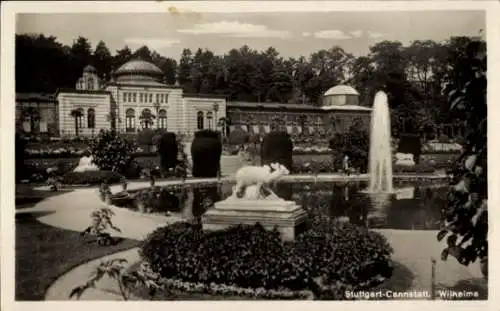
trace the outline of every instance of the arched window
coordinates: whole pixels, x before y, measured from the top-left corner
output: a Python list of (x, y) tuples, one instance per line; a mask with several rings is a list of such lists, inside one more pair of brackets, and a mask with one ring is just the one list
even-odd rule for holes
[(95, 128), (95, 110), (93, 108), (89, 108), (87, 111), (87, 127), (90, 128)]
[(204, 129), (204, 113), (202, 111), (198, 111), (197, 114), (197, 129), (200, 130)]
[(213, 113), (210, 111), (208, 111), (206, 116), (208, 123), (208, 129), (212, 129), (213, 125)]
[(135, 132), (135, 110), (131, 108), (130, 108), (126, 110), (126, 132)]
[(79, 108), (78, 110), (77, 108), (78, 113), (77, 116), (77, 120), (78, 128), (83, 128), (83, 122), (84, 112), (83, 108)]
[(141, 125), (143, 129), (150, 128), (152, 127), (153, 123), (154, 115), (152, 114), (150, 109), (146, 108), (142, 111), (140, 118)]
[(167, 114), (166, 110), (162, 109), (158, 111), (158, 127), (163, 129), (167, 129)]

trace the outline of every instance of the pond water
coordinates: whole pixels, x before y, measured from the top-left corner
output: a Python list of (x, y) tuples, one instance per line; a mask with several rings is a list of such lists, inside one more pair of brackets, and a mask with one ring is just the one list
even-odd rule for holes
[[(293, 200), (309, 212), (319, 213), (324, 216), (376, 229), (423, 230), (434, 230), (439, 229), (440, 211), (447, 203), (447, 189), (445, 181), (433, 184), (426, 182), (395, 182), (396, 193), (388, 195), (376, 195), (364, 193), (368, 184), (361, 182), (340, 183), (336, 182), (281, 182), (272, 187), (278, 196), (287, 200)], [(175, 189), (169, 188), (159, 189), (158, 204), (161, 209), (181, 213), (187, 218), (201, 216), (207, 208), (212, 208), (211, 203), (226, 199), (231, 193), (233, 183), (222, 183), (224, 184), (194, 186), (185, 184), (184, 189)]]

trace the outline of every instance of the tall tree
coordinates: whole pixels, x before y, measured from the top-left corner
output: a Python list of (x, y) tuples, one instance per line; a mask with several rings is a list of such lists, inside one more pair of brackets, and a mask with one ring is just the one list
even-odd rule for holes
[(191, 66), (193, 61), (193, 57), (192, 53), (190, 49), (183, 49), (179, 63), (178, 72), (178, 80), (180, 85), (184, 87), (186, 91), (192, 91), (191, 88)]
[(143, 46), (139, 48), (132, 54), (132, 58), (137, 58), (145, 61), (152, 62), (153, 62), (153, 59), (151, 50), (146, 46)]
[(93, 63), (98, 73), (101, 78), (109, 78), (113, 63), (113, 58), (110, 52), (105, 43), (101, 39), (98, 43), (93, 54)]
[[(16, 92), (55, 92), (57, 88), (65, 88), (74, 87), (76, 80), (72, 79), (76, 74), (71, 66), (70, 52), (69, 48), (58, 42), (56, 38), (52, 36), (48, 37), (41, 35), (16, 35), (15, 54), (16, 60), (15, 64), (16, 84)], [(80, 73), (83, 68), (77, 68)]]
[(163, 71), (165, 75), (164, 78), (164, 82), (168, 84), (173, 85), (176, 83), (177, 75), (177, 62), (173, 59), (164, 57), (157, 53), (158, 52), (153, 51), (151, 56), (152, 58), (153, 63), (154, 63)]
[(116, 70), (132, 58), (132, 52), (128, 46), (125, 46), (121, 49), (116, 51), (116, 53), (113, 59), (113, 70)]
[(70, 49), (71, 57), (71, 63), (74, 70), (72, 73), (71, 81), (73, 81), (73, 85), (80, 76), (84, 67), (92, 63), (92, 47), (88, 39), (84, 37), (79, 36), (73, 43)]

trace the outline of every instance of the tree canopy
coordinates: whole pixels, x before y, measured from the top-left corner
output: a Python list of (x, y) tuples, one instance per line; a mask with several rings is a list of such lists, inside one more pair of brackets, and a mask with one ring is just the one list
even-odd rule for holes
[(112, 53), (103, 41), (99, 41), (94, 49), (85, 37), (77, 37), (71, 46), (61, 44), (54, 36), (20, 34), (16, 36), (16, 92), (38, 92), (53, 93), (59, 88), (73, 88), (84, 67), (92, 63), (101, 78), (108, 79), (114, 70), (132, 58), (140, 58), (154, 63), (165, 72), (164, 82), (171, 84), (178, 83), (188, 93), (224, 95), (230, 100), (238, 101), (295, 103), (319, 105), (322, 94), (331, 87), (342, 83), (351, 85), (359, 91), (362, 105), (370, 106), (376, 91), (385, 90), (388, 95), (393, 118), (392, 123), (398, 127), (404, 118), (419, 127), (447, 121), (448, 111), (446, 96), (440, 91), (449, 77), (460, 80), (466, 67), (467, 46), (473, 40), (468, 37), (453, 37), (444, 42), (426, 41), (415, 41), (406, 46), (396, 41), (382, 41), (371, 46), (368, 55), (355, 57), (338, 46), (313, 52), (308, 57), (302, 56), (285, 58), (272, 46), (260, 52), (246, 45), (239, 48), (233, 48), (223, 55), (217, 55), (208, 49), (183, 50), (178, 61), (165, 57), (145, 46), (133, 51), (127, 46)]

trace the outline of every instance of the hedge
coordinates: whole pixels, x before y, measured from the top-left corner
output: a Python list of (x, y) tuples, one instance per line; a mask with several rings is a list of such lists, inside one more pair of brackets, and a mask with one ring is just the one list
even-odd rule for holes
[(279, 163), (283, 165), (292, 173), (293, 167), (293, 144), (288, 133), (284, 132), (272, 132), (265, 136), (262, 142), (261, 149), (261, 163), (262, 165), (274, 163)]
[(167, 132), (162, 135), (158, 142), (158, 153), (160, 156), (160, 166), (162, 170), (166, 172), (170, 169), (175, 167), (179, 161), (177, 159), (179, 150), (177, 140), (175, 133)]
[(222, 152), (222, 145), (220, 133), (209, 130), (203, 130), (195, 133), (195, 137), (191, 145), (192, 171), (192, 177), (217, 177), (220, 172), (220, 160)]

